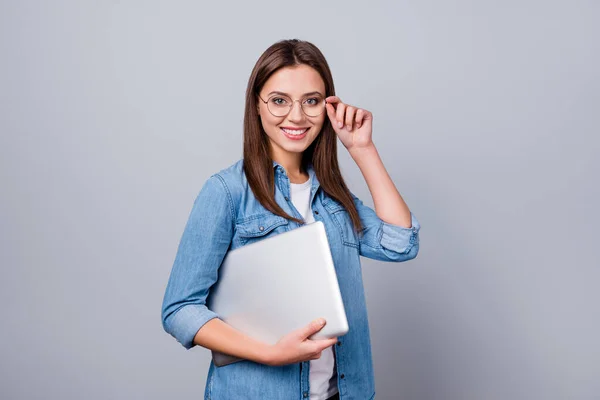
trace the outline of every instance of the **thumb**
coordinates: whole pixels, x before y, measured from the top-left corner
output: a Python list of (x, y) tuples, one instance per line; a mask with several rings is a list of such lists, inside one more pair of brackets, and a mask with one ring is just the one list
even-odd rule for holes
[(308, 338), (308, 337), (322, 329), (325, 324), (325, 319), (321, 318), (318, 319), (313, 321), (304, 328), (301, 331), (301, 337), (304, 339)]

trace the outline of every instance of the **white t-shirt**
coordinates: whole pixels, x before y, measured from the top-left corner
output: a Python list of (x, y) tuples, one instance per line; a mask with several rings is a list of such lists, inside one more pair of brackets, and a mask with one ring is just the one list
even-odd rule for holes
[[(310, 361), (310, 371), (309, 375), (310, 395), (310, 400), (325, 400), (338, 392), (337, 383), (337, 375), (334, 352), (331, 346), (323, 350), (319, 359)], [(301, 184), (297, 184), (291, 183), (291, 191), (290, 196), (293, 204), (298, 211), (303, 217), (307, 223), (315, 222), (312, 212), (311, 206), (309, 202), (310, 199), (311, 179)]]

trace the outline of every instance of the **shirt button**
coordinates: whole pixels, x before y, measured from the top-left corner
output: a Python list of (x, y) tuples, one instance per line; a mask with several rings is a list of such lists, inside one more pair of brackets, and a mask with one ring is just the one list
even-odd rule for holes
[(318, 215), (319, 215), (319, 211), (315, 211), (315, 214)]
[(307, 398), (308, 396), (308, 392), (304, 392), (303, 395), (304, 398)]
[(342, 344), (341, 341), (338, 341), (337, 344), (339, 346), (343, 345)]
[(288, 201), (289, 201), (289, 197), (285, 197), (285, 200)]
[(259, 229), (260, 231), (264, 231), (264, 226), (260, 226)]
[(344, 373), (343, 375), (342, 373), (340, 376), (341, 379), (344, 379), (345, 377)]

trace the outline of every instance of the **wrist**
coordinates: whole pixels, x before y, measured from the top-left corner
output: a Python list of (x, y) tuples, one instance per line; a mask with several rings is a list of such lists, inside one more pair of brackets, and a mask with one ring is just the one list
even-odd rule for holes
[(275, 365), (275, 350), (273, 345), (264, 345), (259, 351), (259, 357), (260, 363), (271, 366)]
[(370, 144), (356, 148), (352, 148), (348, 151), (352, 158), (356, 161), (363, 158), (367, 157), (371, 157), (375, 155), (377, 155), (377, 150), (373, 142), (370, 143)]

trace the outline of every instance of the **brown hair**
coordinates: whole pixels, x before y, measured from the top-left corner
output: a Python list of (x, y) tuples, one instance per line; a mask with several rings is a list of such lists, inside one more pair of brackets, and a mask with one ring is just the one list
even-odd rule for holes
[[(319, 73), (325, 84), (325, 97), (335, 95), (334, 83), (330, 69), (321, 51), (312, 43), (295, 39), (280, 41), (270, 46), (258, 59), (249, 78), (246, 95), (244, 122), (243, 167), (250, 187), (258, 201), (268, 210), (287, 219), (302, 223), (302, 221), (287, 214), (276, 202), (274, 198), (275, 189), (273, 163), (269, 150), (269, 141), (263, 129), (257, 110), (257, 95), (271, 75), (281, 68), (305, 64), (313, 68)], [(320, 133), (307, 149), (303, 152), (302, 167), (306, 169), (307, 164), (312, 162), (316, 176), (323, 190), (331, 197), (343, 205), (348, 212), (356, 231), (362, 230), (358, 213), (349, 190), (345, 183), (340, 171), (337, 158), (337, 136), (328, 118), (326, 117)]]

